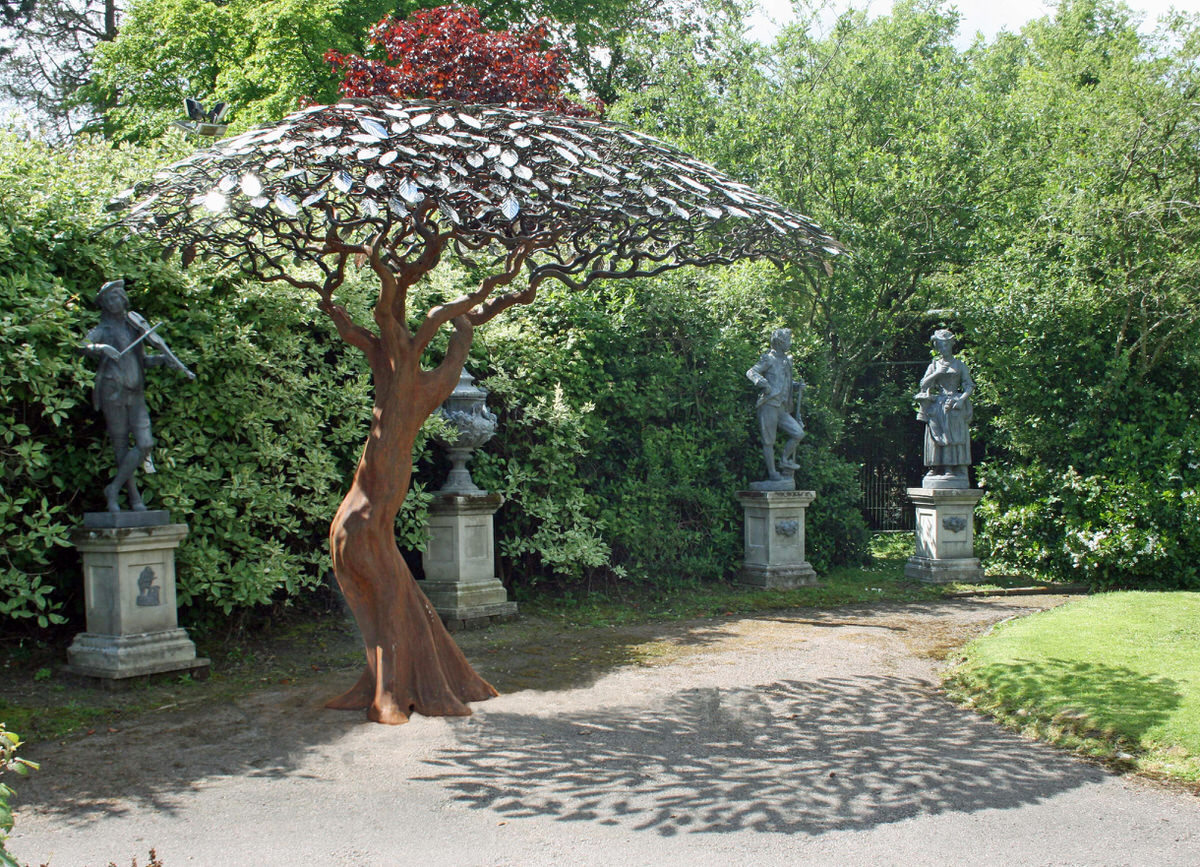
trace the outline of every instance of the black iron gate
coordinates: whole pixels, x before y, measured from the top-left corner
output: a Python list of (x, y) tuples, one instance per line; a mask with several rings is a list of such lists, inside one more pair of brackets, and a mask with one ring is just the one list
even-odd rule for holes
[(906, 493), (906, 488), (919, 485), (919, 478), (909, 478), (912, 469), (897, 461), (887, 462), (869, 461), (860, 466), (860, 484), (861, 496), (860, 507), (870, 529), (876, 532), (899, 531), (913, 531), (915, 526), (915, 513)]

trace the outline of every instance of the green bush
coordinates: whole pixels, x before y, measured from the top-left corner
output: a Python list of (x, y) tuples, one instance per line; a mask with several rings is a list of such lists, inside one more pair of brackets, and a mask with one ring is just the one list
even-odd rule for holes
[[(1154, 368), (1140, 369), (1121, 348), (1122, 312), (1086, 293), (1053, 287), (1015, 292), (976, 310), (966, 305), (972, 338), (971, 361), (981, 392), (980, 432), (988, 446), (988, 458), (979, 469), (979, 479), (989, 492), (981, 504), (981, 546), (996, 563), (1048, 577), (1081, 581), (1096, 589), (1137, 588), (1195, 589), (1200, 581), (1195, 555), (1200, 549), (1200, 418), (1195, 411), (1194, 384), (1200, 374), (1200, 360), (1186, 343), (1166, 353)], [(1017, 329), (988, 329), (983, 319), (1020, 323)]]
[[(30, 770), (38, 770), (38, 764), (17, 756), (17, 751), (23, 743), (15, 732), (8, 731), (4, 723), (0, 720), (0, 775), (11, 772), (23, 776), (28, 774)], [(12, 830), (14, 822), (11, 801), (16, 791), (4, 782), (0, 782), (0, 866), (5, 867), (19, 867), (19, 863), (13, 858), (6, 848), (5, 842)]]

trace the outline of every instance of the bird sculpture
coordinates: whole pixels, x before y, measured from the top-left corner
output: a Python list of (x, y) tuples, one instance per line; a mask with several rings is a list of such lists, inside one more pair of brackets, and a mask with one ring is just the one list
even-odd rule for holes
[(185, 106), (188, 117), (187, 121), (176, 121), (175, 125), (186, 132), (208, 137), (222, 137), (229, 126), (224, 122), (229, 106), (227, 102), (217, 102), (209, 112), (199, 100), (189, 97), (184, 100)]

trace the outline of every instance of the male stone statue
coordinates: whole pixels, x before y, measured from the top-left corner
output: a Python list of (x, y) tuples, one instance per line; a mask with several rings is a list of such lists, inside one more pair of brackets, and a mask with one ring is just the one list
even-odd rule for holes
[(771, 340), (771, 348), (747, 373), (747, 377), (762, 391), (756, 404), (768, 481), (782, 483), (786, 481), (776, 467), (775, 443), (778, 430), (782, 429), (787, 437), (778, 466), (786, 471), (793, 471), (799, 467), (793, 460), (797, 445), (805, 435), (804, 427), (799, 420), (801, 399), (805, 384), (794, 378), (794, 364), (789, 351), (792, 337), (790, 329), (781, 328), (774, 331)]
[[(163, 339), (157, 335), (142, 316), (130, 310), (123, 279), (104, 283), (96, 296), (102, 311), (100, 323), (89, 332), (81, 350), (88, 356), (99, 360), (93, 396), (94, 407), (103, 412), (109, 437), (116, 457), (117, 469), (115, 477), (104, 489), (108, 512), (119, 512), (118, 494), (122, 486), (127, 486), (129, 505), (134, 511), (145, 511), (145, 507), (135, 477), (138, 465), (148, 461), (154, 444), (149, 416), (145, 401), (145, 365), (171, 365), (193, 380), (196, 376), (172, 354)], [(146, 343), (159, 350), (159, 354), (145, 354)]]

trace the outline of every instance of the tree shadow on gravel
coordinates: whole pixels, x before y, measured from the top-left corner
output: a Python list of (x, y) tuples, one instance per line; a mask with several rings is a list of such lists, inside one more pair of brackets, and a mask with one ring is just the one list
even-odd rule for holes
[(971, 713), (958, 710), (922, 681), (890, 677), (860, 677), (809, 682), (789, 681), (746, 689), (694, 689), (678, 694), (667, 706), (542, 717), (488, 712), (462, 728), (457, 746), (432, 759), (433, 773), (421, 778), (444, 786), (461, 803), (508, 817), (548, 816), (563, 822), (584, 821), (670, 836), (682, 833), (721, 833), (750, 829), (763, 832), (816, 834), (839, 829), (865, 829), (921, 814), (1019, 807), (1107, 777), (1104, 771), (1024, 740)]

